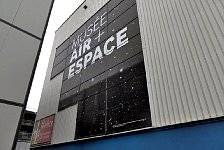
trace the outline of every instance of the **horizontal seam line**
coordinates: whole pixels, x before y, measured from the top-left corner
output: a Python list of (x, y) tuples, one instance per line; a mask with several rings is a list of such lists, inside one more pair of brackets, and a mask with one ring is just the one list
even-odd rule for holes
[(18, 30), (31, 36), (36, 39), (41, 40), (43, 39), (25, 30), (10, 23), (0, 18), (0, 20), (1, 22), (6, 24), (13, 28), (17, 29)]
[(5, 104), (16, 106), (23, 107), (25, 105), (20, 103), (14, 102), (7, 100), (0, 99), (0, 103)]

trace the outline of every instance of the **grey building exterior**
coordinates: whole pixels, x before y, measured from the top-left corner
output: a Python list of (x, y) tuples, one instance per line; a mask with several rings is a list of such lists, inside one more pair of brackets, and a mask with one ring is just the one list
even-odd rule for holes
[(20, 129), (18, 139), (17, 138), (16, 150), (30, 150), (31, 141), (32, 133), (33, 129), (36, 116), (36, 113), (34, 112), (28, 111), (26, 110), (25, 112), (22, 120)]
[(19, 127), (22, 120), (22, 117), (25, 110), (32, 81), (40, 52), (52, 6), (53, 6), (53, 0), (44, 0), (46, 1), (38, 0), (0, 0), (0, 121), (0, 150), (7, 150), (14, 149), (16, 144), (18, 133)]
[[(67, 101), (75, 101), (73, 105), (61, 107), (59, 106), (65, 96), (78, 89), (68, 90), (70, 85), (80, 82), (82, 87), (82, 81), (72, 80), (66, 85), (65, 81), (69, 81), (68, 70), (66, 71), (68, 61), (72, 62), (71, 57), (68, 57), (70, 46), (74, 46), (74, 42), (69, 44), (71, 38), (84, 27), (90, 27), (88, 23), (102, 15), (102, 11), (106, 9), (108, 16), (108, 35), (110, 26), (114, 23), (113, 27), (122, 30), (128, 23), (123, 25), (122, 27), (117, 27), (122, 20), (127, 20), (135, 15), (135, 13), (125, 18), (121, 17), (136, 7), (137, 15), (129, 23), (134, 24), (134, 21), (137, 17), (139, 24), (142, 50), (147, 86), (148, 100), (147, 108), (149, 106), (151, 123), (146, 126), (147, 130), (153, 130), (191, 124), (217, 120), (223, 123), (224, 109), (224, 55), (223, 51), (224, 47), (224, 0), (136, 0), (136, 2), (128, 0), (86, 0), (68, 19), (56, 32), (55, 38), (49, 63), (36, 120), (40, 120), (48, 116), (55, 114), (55, 118), (51, 140), (51, 144), (56, 146), (39, 148), (49, 150), (59, 147), (58, 150), (65, 148), (66, 144), (61, 144), (67, 142), (80, 141), (76, 134), (79, 133), (77, 125), (80, 108), (82, 102), (73, 98)], [(80, 149), (92, 149), (88, 141), (83, 144), (77, 144)], [(101, 148), (112, 145), (107, 141), (123, 142), (110, 138), (102, 142), (105, 143)], [(84, 71), (88, 69), (88, 65), (83, 71), (81, 76), (88, 74), (95, 73), (93, 68), (90, 73)], [(104, 136), (95, 134), (94, 136), (86, 137), (86, 139)], [(96, 142), (93, 146), (99, 147), (100, 144)], [(122, 130), (128, 132), (138, 129)], [(76, 147), (76, 143), (67, 145)], [(109, 18), (115, 16), (110, 23)], [(107, 108), (106, 113), (107, 118), (109, 112)], [(74, 78), (79, 78), (77, 73)], [(134, 123), (132, 121), (123, 124)], [(112, 136), (118, 132), (113, 132)], [(192, 139), (194, 139), (194, 134), (192, 134)], [(218, 139), (217, 144), (221, 144)], [(136, 144), (136, 149), (140, 146)], [(169, 134), (170, 138), (174, 135)], [(177, 141), (179, 138), (174, 136)], [(70, 73), (74, 71), (71, 68)], [(122, 126), (121, 123), (116, 126)], [(63, 59), (67, 58), (67, 62)], [(201, 137), (206, 139), (208, 137)]]

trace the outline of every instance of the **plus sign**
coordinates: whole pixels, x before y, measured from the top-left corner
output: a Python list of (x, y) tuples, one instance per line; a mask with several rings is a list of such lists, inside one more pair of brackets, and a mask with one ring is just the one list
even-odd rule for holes
[(100, 42), (100, 40), (101, 36), (105, 33), (103, 32), (102, 32), (99, 30), (98, 36), (94, 39), (98, 39), (98, 42)]

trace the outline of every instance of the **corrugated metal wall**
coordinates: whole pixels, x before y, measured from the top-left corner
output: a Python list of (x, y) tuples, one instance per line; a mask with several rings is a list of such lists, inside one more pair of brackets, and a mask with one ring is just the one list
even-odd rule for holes
[(150, 97), (150, 102), (152, 114), (153, 124), (156, 127), (205, 119), (223, 116), (224, 112), (224, 0), (137, 0), (139, 17), (140, 17), (141, 34), (143, 42), (145, 63)]

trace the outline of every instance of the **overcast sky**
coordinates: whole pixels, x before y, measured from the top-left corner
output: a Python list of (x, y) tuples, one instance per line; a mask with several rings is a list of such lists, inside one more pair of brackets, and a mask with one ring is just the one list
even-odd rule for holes
[(27, 110), (34, 111), (36, 112), (38, 108), (39, 103), (44, 82), (45, 77), (48, 64), (52, 46), (55, 34), (55, 32), (66, 19), (81, 5), (84, 0), (55, 0), (54, 4), (50, 18), (48, 26), (43, 44), (41, 52), (36, 70), (34, 79), (29, 97), (28, 103), (27, 106)]

